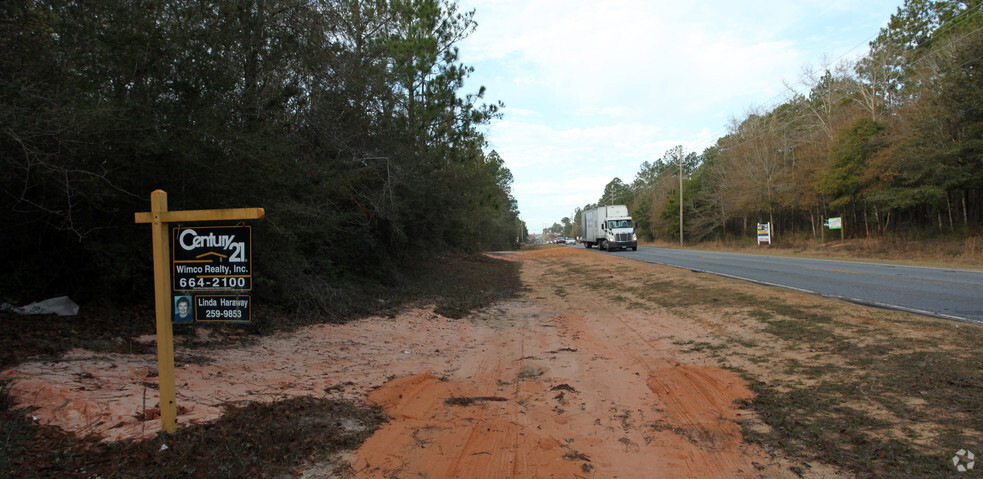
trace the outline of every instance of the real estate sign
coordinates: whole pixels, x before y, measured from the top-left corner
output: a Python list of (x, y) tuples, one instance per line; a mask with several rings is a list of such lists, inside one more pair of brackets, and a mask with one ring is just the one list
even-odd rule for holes
[(249, 322), (251, 318), (252, 271), (251, 266), (251, 226), (172, 226), (172, 288), (175, 304), (174, 323), (203, 322)]
[(195, 222), (229, 222), (264, 218), (264, 208), (245, 208), (172, 211), (168, 209), (167, 192), (156, 189), (151, 195), (151, 211), (134, 213), (134, 222), (152, 224), (155, 303), (155, 319), (157, 334), (158, 366), (158, 382), (162, 431), (175, 433), (177, 426), (176, 387), (174, 368), (173, 322), (192, 322), (196, 319), (243, 322), (249, 320), (251, 281), (251, 234), (248, 226), (228, 226), (170, 227)]
[(765, 243), (771, 244), (771, 240), (770, 223), (763, 223), (765, 224), (757, 223), (757, 232), (758, 244)]

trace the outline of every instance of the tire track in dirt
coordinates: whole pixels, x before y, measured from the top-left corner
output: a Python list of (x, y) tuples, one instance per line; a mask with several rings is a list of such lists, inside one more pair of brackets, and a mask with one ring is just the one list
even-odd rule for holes
[[(638, 310), (617, 306), (628, 302), (598, 301), (599, 296), (584, 289), (575, 294), (564, 295), (562, 301), (568, 309), (586, 313), (569, 316), (574, 334), (594, 338), (586, 348), (623, 358), (618, 364), (634, 364), (645, 372), (638, 376), (645, 377), (652, 404), (639, 409), (646, 442), (657, 442), (668, 463), (659, 476), (672, 477), (721, 477), (758, 476), (754, 463), (743, 453), (738, 415), (734, 401), (752, 396), (744, 381), (735, 374), (715, 367), (679, 364), (679, 351), (670, 341), (675, 337), (700, 337), (703, 333), (697, 324)], [(614, 276), (613, 272), (599, 267), (598, 276)]]
[[(357, 477), (421, 477), (440, 478), (463, 477), (488, 478), (521, 477), (572, 477), (579, 465), (564, 461), (556, 441), (538, 430), (527, 418), (531, 404), (540, 401), (544, 391), (540, 378), (541, 372), (523, 352), (531, 348), (539, 350), (550, 343), (549, 328), (541, 326), (537, 314), (516, 318), (513, 313), (506, 318), (489, 318), (497, 323), (508, 321), (515, 323), (503, 328), (497, 325), (490, 341), (473, 350), (473, 355), (461, 358), (460, 367), (449, 376), (441, 379), (426, 374), (393, 380), (369, 395), (369, 401), (382, 406), (394, 419), (368, 439), (359, 450), (353, 462)], [(467, 405), (448, 405), (448, 399), (476, 399)]]
[[(694, 366), (680, 366), (669, 369), (651, 371), (648, 383), (651, 390), (661, 402), (666, 418), (655, 423), (655, 427), (670, 431), (684, 438), (697, 449), (686, 456), (685, 466), (687, 470), (711, 476), (726, 475), (727, 471), (751, 465), (742, 461), (743, 457), (735, 457), (725, 453), (739, 450), (742, 442), (734, 404), (734, 400), (750, 398), (751, 395), (736, 374), (714, 368)], [(678, 393), (685, 390), (685, 395)]]
[[(742, 443), (734, 401), (752, 396), (742, 379), (736, 374), (713, 367), (677, 364), (677, 350), (665, 336), (672, 332), (667, 326), (673, 320), (623, 310), (603, 304), (597, 307), (599, 315), (570, 315), (565, 319), (571, 323), (569, 327), (579, 337), (599, 335), (586, 349), (624, 357), (615, 364), (635, 364), (648, 374), (635, 374), (647, 378), (646, 384), (654, 397), (655, 407), (651, 409), (657, 414), (643, 413), (640, 422), (651, 431), (670, 432), (686, 440), (689, 444), (662, 443), (664, 450), (675, 450), (667, 455), (670, 459), (664, 474), (682, 477), (733, 477), (734, 471), (743, 471), (753, 476), (754, 466), (739, 450)], [(571, 309), (581, 311), (588, 307), (580, 302), (565, 300)], [(630, 445), (632, 439), (625, 437), (618, 441)], [(594, 317), (606, 318), (601, 325)], [(643, 437), (647, 441), (652, 441), (655, 435)], [(679, 462), (675, 457), (685, 458)]]

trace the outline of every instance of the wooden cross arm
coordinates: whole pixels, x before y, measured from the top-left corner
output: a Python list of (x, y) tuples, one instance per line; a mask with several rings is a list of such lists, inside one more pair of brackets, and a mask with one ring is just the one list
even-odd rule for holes
[[(147, 212), (138, 212), (134, 213), (135, 223), (153, 223), (158, 221), (162, 223), (177, 223), (188, 222), (262, 219), (265, 215), (265, 208), (233, 208), (231, 209), (193, 210), (175, 211)], [(159, 214), (159, 218), (154, 217)]]

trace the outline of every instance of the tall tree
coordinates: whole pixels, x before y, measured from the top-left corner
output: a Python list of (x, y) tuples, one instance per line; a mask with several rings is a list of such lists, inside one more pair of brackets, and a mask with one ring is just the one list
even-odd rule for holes
[(598, 205), (602, 206), (613, 205), (626, 205), (630, 203), (632, 198), (632, 189), (619, 178), (614, 178), (606, 185), (602, 197), (598, 200)]
[(870, 158), (881, 146), (876, 137), (883, 129), (882, 125), (865, 118), (858, 121), (850, 128), (840, 132), (834, 140), (829, 168), (820, 184), (821, 190), (832, 198), (830, 205), (832, 209), (848, 213), (854, 218), (854, 224), (868, 224), (866, 212), (866, 202), (869, 186), (867, 170)]

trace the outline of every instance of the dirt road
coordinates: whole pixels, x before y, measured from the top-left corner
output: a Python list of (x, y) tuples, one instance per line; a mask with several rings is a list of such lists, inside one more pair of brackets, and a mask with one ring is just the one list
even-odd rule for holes
[[(643, 470), (659, 477), (757, 477), (769, 460), (761, 450), (742, 444), (735, 400), (751, 396), (744, 382), (735, 374), (709, 365), (681, 363), (673, 339), (700, 335), (689, 325), (658, 315), (613, 304), (554, 275), (552, 259), (572, 254), (568, 249), (555, 249), (521, 256), (527, 293), (522, 299), (497, 306), (471, 318), (471, 327), (482, 333), (482, 341), (439, 378), (430, 373), (401, 378), (370, 394), (369, 399), (383, 406), (395, 419), (361, 446), (354, 465), (360, 477), (470, 477), (644, 477)], [(617, 261), (600, 272), (617, 288), (617, 277), (628, 274)], [(588, 266), (597, 267), (610, 259), (574, 251)]]
[[(526, 289), (521, 298), (498, 304), (463, 320), (450, 320), (425, 310), (408, 311), (394, 318), (369, 318), (344, 325), (322, 325), (275, 336), (246, 347), (187, 351), (177, 345), (179, 426), (216, 418), (226, 402), (269, 401), (300, 395), (366, 400), (383, 407), (392, 418), (349, 458), (357, 478), (570, 478), (676, 478), (795, 477), (785, 460), (743, 440), (739, 421), (754, 421), (734, 401), (752, 397), (747, 385), (736, 373), (721, 368), (718, 360), (690, 346), (709, 339), (714, 330), (731, 327), (722, 319), (674, 315), (668, 310), (643, 307), (629, 295), (609, 294), (653, 271), (668, 282), (692, 273), (600, 255), (581, 249), (559, 247), (507, 256), (523, 263), (522, 276)], [(25, 363), (0, 374), (0, 379), (12, 379), (11, 392), (22, 406), (32, 406), (39, 422), (53, 424), (81, 434), (98, 434), (110, 440), (151, 436), (160, 430), (158, 420), (139, 421), (134, 418), (155, 405), (156, 357), (143, 355), (112, 355), (75, 351), (59, 362)], [(807, 477), (835, 477), (834, 471), (815, 464), (807, 472)], [(594, 278), (591, 285), (565, 277), (570, 270)], [(305, 477), (323, 477), (313, 465)]]

